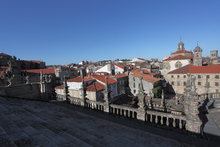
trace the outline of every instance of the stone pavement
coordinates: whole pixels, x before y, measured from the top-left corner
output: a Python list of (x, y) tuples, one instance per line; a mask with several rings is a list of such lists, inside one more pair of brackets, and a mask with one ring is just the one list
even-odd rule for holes
[(214, 135), (220, 136), (220, 108), (213, 108), (215, 109), (210, 109), (209, 112), (208, 116), (207, 114), (208, 120), (208, 121), (206, 125), (205, 124), (204, 132)]
[[(163, 135), (157, 135), (143, 130), (130, 127), (109, 120), (103, 119), (94, 115), (89, 115), (94, 112), (91, 109), (84, 112), (79, 111), (71, 106), (66, 107), (55, 103), (17, 99), (0, 97), (0, 146), (4, 147), (11, 146), (56, 146), (115, 146), (113, 147), (122, 146), (153, 146), (157, 147), (166, 146), (190, 146), (188, 142), (181, 142), (177, 140), (168, 138), (168, 134), (164, 133), (162, 129), (158, 131)], [(201, 141), (201, 139), (196, 138), (192, 138), (192, 140)], [(107, 116), (107, 114), (100, 113), (100, 115)], [(126, 119), (125, 123), (130, 123)], [(179, 138), (178, 133), (175, 137)], [(201, 144), (206, 145), (209, 143), (205, 142), (207, 144)], [(195, 146), (196, 144), (190, 144)]]

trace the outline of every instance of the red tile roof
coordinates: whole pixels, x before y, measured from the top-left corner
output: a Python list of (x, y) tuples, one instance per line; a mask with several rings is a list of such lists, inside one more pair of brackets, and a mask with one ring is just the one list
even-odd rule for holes
[(137, 70), (134, 70), (130, 73), (135, 77), (141, 78), (142, 76), (143, 80), (153, 83), (154, 83), (160, 80), (160, 79), (153, 77), (152, 76), (148, 74), (144, 74)]
[[(82, 82), (82, 80), (81, 76), (78, 76), (78, 77), (66, 80), (68, 81), (66, 82)], [(93, 79), (88, 77), (84, 77), (84, 82), (90, 81), (95, 79)]]
[(163, 60), (164, 61), (175, 60), (179, 60), (192, 59), (193, 57), (194, 56), (189, 56), (177, 55), (179, 56), (169, 57), (168, 58)]
[(64, 85), (59, 85), (61, 86), (56, 86), (55, 89), (63, 89), (64, 87)]
[(9, 68), (9, 66), (0, 66), (0, 68)]
[(174, 54), (185, 53), (191, 53), (192, 55), (192, 52), (191, 51), (183, 50), (179, 50), (170, 54)]
[(36, 63), (40, 63), (44, 61), (32, 60), (21, 60), (24, 61)]
[(108, 77), (108, 84), (113, 84), (117, 82), (117, 81), (109, 77), (111, 76), (107, 75), (95, 75), (91, 77), (95, 78), (93, 79), (97, 79), (97, 80), (102, 82), (105, 83), (106, 81), (105, 77)]
[(94, 82), (86, 87), (87, 89), (85, 90), (90, 91), (98, 91), (106, 89), (104, 88), (106, 87), (102, 84), (96, 81), (97, 82)]
[(6, 73), (4, 71), (0, 71), (0, 76), (2, 76)]
[(40, 74), (42, 72), (44, 74), (55, 74), (55, 69), (53, 68), (47, 68), (43, 69), (36, 69), (24, 70), (24, 71), (32, 73), (36, 73)]
[(128, 76), (127, 74), (119, 74), (114, 76), (114, 77), (118, 79), (119, 78), (129, 77)]
[(118, 66), (120, 68), (124, 69), (126, 67), (124, 65), (118, 64), (113, 63), (112, 65)]
[(215, 73), (219, 74), (220, 72), (220, 65), (213, 65), (203, 66), (199, 66), (187, 65), (183, 67), (172, 71), (167, 74), (185, 74), (189, 73), (208, 74), (208, 73), (215, 74)]

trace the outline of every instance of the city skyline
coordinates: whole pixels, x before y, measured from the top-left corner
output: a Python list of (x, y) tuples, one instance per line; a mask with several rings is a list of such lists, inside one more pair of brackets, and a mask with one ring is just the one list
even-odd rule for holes
[(32, 2), (23, 0), (18, 2), (16, 1), (0, 1), (0, 17), (1, 21), (0, 28), (0, 51), (12, 55), (16, 56), (21, 59), (31, 59), (42, 60), (49, 64), (63, 64), (76, 63), (83, 60), (96, 61), (108, 59), (110, 60), (128, 58), (140, 57), (148, 59), (153, 58), (157, 58), (162, 59), (169, 56), (171, 52), (175, 51), (181, 36), (187, 50), (193, 50), (197, 44), (197, 40), (203, 51), (203, 56), (210, 56), (210, 50), (219, 50), (219, 44), (220, 32), (219, 28), (220, 22), (218, 6), (220, 4), (217, 0), (209, 1), (183, 1), (179, 2), (171, 0), (165, 2), (160, 0), (154, 1), (110, 1), (106, 2), (98, 0), (92, 1), (83, 0), (81, 1), (69, 1), (65, 2), (57, 1), (42, 1)]

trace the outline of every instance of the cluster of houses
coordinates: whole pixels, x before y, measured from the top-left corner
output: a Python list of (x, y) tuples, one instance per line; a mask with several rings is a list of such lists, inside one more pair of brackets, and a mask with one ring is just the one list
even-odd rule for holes
[[(0, 86), (6, 86), (10, 84), (28, 83), (32, 83), (40, 81), (40, 75), (42, 74), (52, 77), (53, 86), (57, 95), (61, 95), (65, 94), (65, 81), (67, 86), (69, 96), (81, 98), (82, 97), (81, 90), (83, 86), (85, 86), (87, 98), (96, 101), (103, 101), (104, 96), (103, 91), (107, 88), (109, 89), (111, 98), (116, 99), (122, 95), (130, 95), (135, 96), (139, 93), (141, 84), (143, 84), (144, 92), (147, 95), (155, 94), (151, 91), (155, 88), (161, 87), (164, 89), (171, 89), (167, 91), (176, 94), (183, 94), (186, 85), (187, 75), (194, 75), (196, 79), (197, 94), (212, 93), (218, 93), (220, 89), (220, 60), (218, 56), (218, 50), (211, 51), (210, 57), (202, 57), (202, 49), (197, 45), (193, 51), (186, 50), (183, 42), (179, 41), (177, 50), (171, 54), (171, 56), (160, 61), (156, 59), (147, 60), (142, 58), (135, 58), (131, 60), (127, 59), (111, 61), (110, 60), (95, 62), (82, 61), (78, 64), (71, 64), (64, 66), (46, 66), (44, 61), (40, 61), (20, 60), (13, 56), (8, 55), (4, 53), (0, 53)], [(139, 80), (143, 78), (143, 81)]]

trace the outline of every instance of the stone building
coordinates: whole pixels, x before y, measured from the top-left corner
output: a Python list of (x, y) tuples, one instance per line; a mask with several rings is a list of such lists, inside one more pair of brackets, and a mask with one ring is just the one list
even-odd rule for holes
[(193, 60), (193, 53), (191, 51), (185, 50), (184, 44), (181, 40), (178, 44), (178, 48), (176, 52), (171, 53), (171, 56), (163, 60), (163, 63), (164, 67), (161, 71), (161, 72), (166, 78), (166, 74), (169, 72), (182, 67), (186, 65), (191, 64)]
[[(68, 94), (68, 96), (82, 99), (83, 97), (82, 91), (83, 85), (84, 82), (85, 86), (86, 92), (86, 98), (93, 101), (103, 101), (104, 96), (103, 95), (103, 90), (105, 89), (105, 85), (102, 84), (98, 82), (93, 79), (85, 77), (83, 83), (82, 79), (81, 77), (77, 77), (72, 79), (67, 80)], [(59, 94), (61, 97), (65, 95), (65, 87), (66, 86), (63, 85), (55, 87), (55, 91), (59, 99)]]
[(140, 78), (143, 78), (143, 83), (144, 93), (149, 95), (152, 91), (153, 88), (158, 86), (159, 84), (160, 79), (153, 77), (154, 73), (152, 73), (146, 70), (136, 69), (138, 70), (134, 70), (130, 72), (129, 77), (129, 87), (131, 92), (135, 97), (138, 94), (140, 89), (139, 88), (141, 83)]
[[(220, 65), (215, 65), (201, 66), (187, 65), (183, 67), (172, 71), (168, 73), (166, 79), (172, 86), (176, 94), (184, 94), (184, 89), (186, 85), (187, 79), (187, 74), (190, 74), (196, 77), (196, 81), (195, 82), (197, 90), (196, 92), (199, 94), (205, 94), (206, 92), (211, 93), (216, 93), (220, 92)], [(208, 84), (208, 88), (207, 90), (207, 86)]]
[[(68, 89), (68, 95), (71, 97), (80, 98), (80, 99), (84, 98), (84, 94), (83, 96), (82, 91), (83, 87), (85, 90), (85, 95), (87, 99), (94, 101), (103, 101), (104, 98), (103, 91), (107, 87), (110, 92), (109, 98), (112, 100), (118, 96), (117, 81), (118, 80), (112, 79), (114, 78), (109, 76), (111, 75), (94, 75), (89, 77), (79, 76), (75, 78), (70, 79), (66, 81)], [(56, 94), (58, 95), (58, 99), (60, 94), (61, 98), (63, 94), (64, 96), (65, 87), (64, 85), (60, 86), (55, 87)]]
[(128, 75), (126, 74), (119, 74), (117, 75), (116, 75), (112, 78), (115, 79), (117, 82), (117, 87), (118, 95), (120, 95), (127, 94), (129, 90), (128, 77)]

